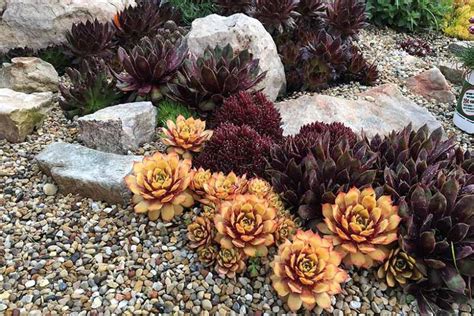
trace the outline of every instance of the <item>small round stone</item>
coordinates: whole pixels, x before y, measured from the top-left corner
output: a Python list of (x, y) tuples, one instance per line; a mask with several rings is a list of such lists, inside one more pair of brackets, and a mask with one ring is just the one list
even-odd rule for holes
[(56, 185), (49, 183), (48, 183), (43, 186), (43, 192), (48, 196), (54, 196), (58, 191), (58, 189)]

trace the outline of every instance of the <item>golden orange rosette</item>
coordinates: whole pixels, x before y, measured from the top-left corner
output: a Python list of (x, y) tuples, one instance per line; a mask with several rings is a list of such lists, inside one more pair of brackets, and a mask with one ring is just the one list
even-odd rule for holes
[(202, 151), (205, 142), (211, 138), (213, 133), (211, 130), (206, 130), (206, 125), (205, 121), (191, 117), (187, 119), (184, 116), (180, 115), (176, 118), (176, 123), (169, 119), (167, 122), (167, 128), (162, 128), (163, 137), (162, 138), (163, 143), (168, 146), (168, 153), (175, 152), (181, 155), (185, 158), (191, 158), (193, 153), (197, 153)]
[(288, 239), (290, 239), (291, 240), (297, 229), (297, 225), (296, 224), (292, 218), (288, 217), (290, 215), (286, 215), (284, 216), (280, 216), (277, 220), (277, 227), (274, 234), (275, 241), (278, 245), (284, 242)]
[(202, 247), (197, 250), (198, 257), (200, 262), (205, 266), (210, 266), (214, 264), (217, 258), (217, 255), (219, 251), (217, 246), (215, 245), (207, 245), (209, 246)]
[(243, 272), (246, 266), (244, 260), (245, 256), (239, 249), (235, 248), (226, 249), (222, 247), (217, 254), (216, 263), (216, 271), (221, 275), (228, 276), (226, 277), (233, 278), (237, 275), (235, 274)]
[(275, 243), (273, 234), (277, 226), (276, 219), (276, 210), (270, 206), (267, 200), (259, 198), (254, 195), (247, 194), (235, 196), (233, 200), (224, 202), (218, 207), (214, 220), (217, 231), (216, 240), (220, 243), (223, 248), (230, 249), (234, 247), (241, 249), (246, 255), (251, 257), (258, 256), (266, 256), (268, 252), (267, 246), (273, 245)]
[(294, 312), (298, 311), (302, 306), (308, 310), (313, 309), (316, 305), (328, 310), (331, 306), (331, 296), (342, 292), (341, 283), (345, 282), (348, 278), (347, 273), (339, 267), (342, 259), (342, 255), (333, 249), (333, 245), (329, 240), (321, 238), (318, 234), (308, 231), (298, 230), (292, 241), (287, 240), (280, 246), (277, 254), (271, 264), (273, 271), (273, 275), (271, 276), (272, 284), (278, 295), (286, 300), (290, 309)]
[(193, 193), (194, 198), (197, 200), (201, 198), (205, 195), (204, 184), (205, 184), (209, 181), (212, 176), (212, 174), (210, 170), (206, 170), (202, 168), (198, 168), (200, 169), (194, 169), (192, 172), (192, 179), (190, 183), (190, 188)]
[(204, 198), (200, 200), (201, 203), (207, 205), (211, 206), (215, 206), (219, 205), (222, 201), (231, 200), (238, 194), (245, 192), (247, 185), (247, 181), (245, 176), (239, 177), (233, 172), (231, 172), (227, 175), (221, 172), (217, 173), (213, 173), (211, 178), (203, 185), (205, 193), (206, 193)]
[(325, 238), (329, 238), (336, 247), (337, 250), (345, 254), (344, 263), (350, 266), (354, 265), (358, 267), (369, 268), (373, 266), (376, 262), (382, 262), (387, 256), (389, 252), (388, 245), (397, 240), (397, 229), (401, 219), (398, 214), (398, 207), (392, 205), (392, 201), (390, 196), (382, 196), (376, 200), (375, 191), (371, 188), (367, 188), (361, 191), (354, 187), (346, 193), (343, 192), (339, 193), (335, 200), (335, 204), (324, 204), (322, 210), (324, 218), (324, 223), (321, 223), (317, 226), (321, 233), (326, 234)]
[(132, 174), (128, 175), (125, 179), (126, 184), (133, 194), (134, 209), (136, 213), (148, 213), (149, 220), (156, 220), (161, 217), (163, 221), (171, 221), (175, 215), (179, 215), (183, 212), (183, 208), (191, 207), (194, 203), (193, 197), (187, 189), (191, 180), (191, 160), (181, 160), (177, 154), (167, 154), (155, 153), (154, 155), (144, 158), (142, 162), (138, 162), (134, 163)]
[(188, 231), (187, 236), (190, 242), (190, 248), (198, 248), (203, 247), (207, 245), (210, 245), (213, 240), (214, 236), (214, 228), (209, 218), (205, 217), (197, 217), (192, 223), (187, 226)]

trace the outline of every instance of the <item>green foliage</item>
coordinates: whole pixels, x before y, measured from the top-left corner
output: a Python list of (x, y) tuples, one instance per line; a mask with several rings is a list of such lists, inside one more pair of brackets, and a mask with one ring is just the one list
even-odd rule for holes
[(474, 69), (474, 45), (472, 45), (468, 47), (464, 49), (463, 49), (456, 54), (459, 59), (463, 64), (465, 68), (472, 70)]
[(182, 104), (168, 99), (163, 99), (158, 105), (158, 115), (157, 119), (158, 125), (162, 127), (166, 126), (167, 120), (175, 121), (178, 116), (182, 115), (186, 118), (188, 118), (195, 115), (189, 108)]
[(431, 0), (367, 0), (367, 10), (370, 20), (377, 25), (383, 25), (407, 31), (414, 31), (424, 29), (440, 28), (442, 21), (446, 14), (450, 12), (453, 4), (453, 0), (439, 0), (435, 1)]
[(170, 0), (169, 2), (181, 11), (183, 21), (186, 25), (190, 25), (196, 18), (204, 17), (211, 14), (215, 13), (216, 9), (213, 0), (204, 0), (200, 1), (192, 0)]

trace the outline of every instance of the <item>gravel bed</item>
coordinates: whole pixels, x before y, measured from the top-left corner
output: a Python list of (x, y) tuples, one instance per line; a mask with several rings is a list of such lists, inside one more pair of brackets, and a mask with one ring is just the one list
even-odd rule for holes
[[(42, 128), (28, 138), (25, 143), (15, 144), (0, 140), (0, 314), (17, 315), (69, 314), (78, 315), (116, 314), (215, 314), (226, 315), (255, 313), (271, 315), (287, 313), (287, 309), (271, 287), (269, 279), (264, 277), (269, 268), (261, 266), (260, 276), (255, 278), (241, 277), (235, 280), (223, 279), (199, 265), (194, 252), (186, 247), (186, 223), (190, 221), (191, 214), (186, 214), (170, 223), (150, 222), (144, 217), (136, 217), (130, 208), (98, 202), (72, 195), (63, 196), (57, 193), (51, 179), (41, 173), (33, 160), (34, 156), (48, 144), (55, 141), (76, 142), (76, 124), (68, 122), (57, 106)], [(385, 283), (377, 280), (372, 271), (351, 271), (351, 280), (345, 284), (343, 293), (333, 298), (331, 311), (324, 312), (316, 307), (314, 314), (347, 315), (415, 315), (416, 308), (412, 297), (406, 296), (398, 289), (389, 289)], [(370, 60), (376, 60), (381, 70), (381, 83), (393, 82), (402, 85), (404, 79), (434, 65), (441, 59), (449, 59), (446, 48), (450, 40), (440, 36), (431, 36), (436, 56), (427, 57), (409, 64), (401, 51), (396, 50), (397, 41), (404, 36), (389, 30), (368, 29), (361, 34), (361, 44)], [(436, 115), (450, 135), (454, 135), (463, 147), (472, 149), (473, 139), (452, 126), (453, 104), (438, 104), (410, 94), (404, 89), (404, 94)], [(349, 97), (368, 88), (357, 84), (329, 88), (324, 94)], [(145, 145), (136, 154), (147, 154), (163, 148), (159, 141)], [(454, 306), (461, 316), (471, 315), (472, 305)]]

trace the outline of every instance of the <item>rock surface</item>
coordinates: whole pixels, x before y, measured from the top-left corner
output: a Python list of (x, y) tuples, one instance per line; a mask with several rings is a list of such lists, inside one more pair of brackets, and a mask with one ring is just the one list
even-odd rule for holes
[(429, 70), (423, 72), (415, 76), (411, 77), (406, 81), (406, 85), (411, 92), (418, 94), (430, 100), (433, 99), (442, 103), (450, 103), (455, 101), (456, 97), (451, 91), (451, 87), (439, 69), (435, 67)]
[[(51, 44), (56, 44), (65, 40), (64, 32), (70, 29), (73, 23), (80, 21), (97, 18), (102, 21), (109, 20), (115, 15), (117, 11), (122, 9), (129, 4), (134, 4), (135, 0), (34, 0), (7, 0), (6, 6), (0, 19), (0, 52), (17, 47), (23, 47), (27, 46), (34, 49), (46, 47)], [(0, 15), (2, 11), (0, 7)]]
[(0, 139), (6, 139), (11, 142), (22, 142), (33, 130), (41, 125), (52, 106), (53, 102), (53, 92), (45, 92), (29, 94), (14, 91), (10, 89), (0, 89)]
[(59, 78), (58, 73), (52, 65), (36, 57), (18, 57), (12, 59), (10, 63), (4, 63), (2, 68), (0, 68), (0, 88), (8, 88), (16, 91), (28, 93), (38, 92), (57, 91)]
[(442, 125), (425, 109), (403, 96), (395, 84), (386, 84), (369, 90), (361, 95), (359, 100), (349, 100), (341, 98), (323, 95), (304, 95), (296, 99), (275, 103), (282, 116), (284, 135), (295, 135), (303, 125), (317, 121), (321, 121), (326, 123), (341, 122), (357, 132), (364, 131), (369, 137), (378, 134), (387, 134), (394, 130), (401, 129), (411, 122), (416, 129), (427, 123), (431, 131)]
[(457, 42), (450, 43), (448, 47), (449, 51), (453, 53), (457, 53), (461, 51), (466, 48), (474, 42), (471, 41), (455, 41)]
[(192, 24), (191, 30), (187, 36), (187, 39), (190, 52), (196, 55), (202, 55), (205, 49), (209, 46), (214, 47), (218, 44), (222, 46), (229, 44), (236, 50), (240, 51), (247, 49), (252, 53), (254, 58), (259, 59), (259, 64), (262, 71), (267, 71), (266, 78), (255, 88), (256, 90), (264, 88), (263, 92), (273, 101), (276, 99), (280, 92), (284, 92), (286, 88), (286, 79), (283, 65), (277, 51), (276, 46), (271, 36), (259, 21), (244, 14), (236, 14), (229, 17), (225, 17), (214, 14), (206, 17), (194, 20)]
[(91, 149), (75, 144), (69, 144), (60, 142), (51, 144), (36, 156), (36, 160), (43, 172), (52, 177), (61, 192), (66, 194), (71, 193), (110, 203), (128, 203), (131, 195), (126, 186), (123, 178), (130, 173), (133, 166), (133, 162), (142, 160), (141, 156), (120, 155), (105, 153)]
[(438, 67), (447, 80), (455, 84), (462, 84), (464, 80), (464, 72), (463, 67), (461, 63), (449, 62), (443, 62), (438, 65)]
[(141, 144), (151, 141), (155, 135), (156, 117), (156, 109), (151, 102), (135, 102), (108, 107), (89, 115), (84, 116), (78, 119), (79, 129), (79, 138), (88, 147), (107, 152), (118, 153), (126, 153), (130, 150), (136, 150)]

